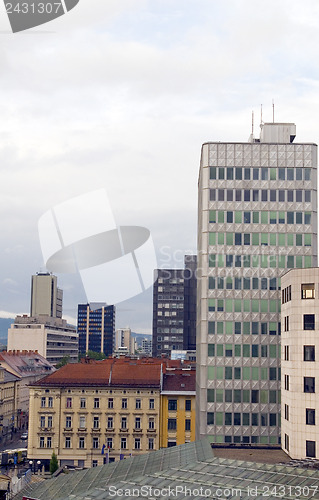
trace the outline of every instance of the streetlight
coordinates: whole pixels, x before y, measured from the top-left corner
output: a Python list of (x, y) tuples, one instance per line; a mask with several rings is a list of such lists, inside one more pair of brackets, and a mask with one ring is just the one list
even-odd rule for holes
[(31, 460), (29, 461), (29, 465), (32, 472), (32, 466), (33, 468), (33, 472), (35, 475), (36, 471), (36, 464), (37, 466), (37, 470), (39, 470), (41, 463), (41, 461), (40, 460), (36, 461), (38, 462)]

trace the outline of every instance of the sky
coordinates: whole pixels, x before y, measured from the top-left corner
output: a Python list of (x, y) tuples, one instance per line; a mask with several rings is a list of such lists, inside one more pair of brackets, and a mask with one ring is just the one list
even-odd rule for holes
[[(263, 121), (272, 121), (272, 102), (275, 102), (275, 121), (297, 123), (297, 142), (319, 142), (319, 3), (315, 0), (299, 1), (221, 0), (80, 0), (79, 4), (67, 14), (49, 23), (20, 33), (12, 34), (4, 6), (0, 5), (0, 250), (0, 317), (13, 317), (17, 314), (29, 313), (31, 275), (44, 268), (38, 233), (38, 220), (48, 210), (60, 203), (100, 188), (106, 189), (117, 225), (133, 225), (149, 228), (153, 239), (159, 268), (183, 267), (183, 254), (196, 253), (197, 207), (197, 185), (201, 146), (205, 141), (247, 141), (251, 132), (252, 110), (255, 118), (255, 136), (259, 135), (260, 109), (263, 104)], [(117, 327), (130, 326), (136, 332), (151, 333), (152, 317), (152, 288), (137, 296), (117, 305)], [(58, 284), (64, 291), (64, 316), (74, 323), (78, 304), (87, 301), (79, 275), (58, 274)]]

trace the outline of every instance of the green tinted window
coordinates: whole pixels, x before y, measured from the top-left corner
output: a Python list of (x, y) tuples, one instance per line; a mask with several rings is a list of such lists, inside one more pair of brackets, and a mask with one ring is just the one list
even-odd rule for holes
[(255, 299), (252, 299), (251, 303), (252, 309), (251, 307), (252, 312), (259, 312), (259, 300)]
[(218, 233), (218, 243), (219, 245), (223, 245), (224, 243), (224, 233)]
[(239, 299), (235, 299), (234, 302), (234, 311), (237, 312), (241, 312), (241, 307), (242, 301)]
[(243, 322), (243, 334), (246, 335), (250, 335), (250, 322)]
[(217, 334), (223, 334), (224, 332), (223, 326), (223, 322), (217, 322)]
[(224, 211), (219, 211), (218, 214), (218, 223), (224, 223)]
[(215, 267), (216, 265), (216, 254), (210, 254), (209, 257), (209, 267)]
[(287, 266), (288, 270), (289, 268), (293, 268), (294, 266), (294, 256), (287, 256)]
[(311, 212), (305, 212), (304, 215), (304, 224), (311, 224)]
[(207, 389), (207, 401), (210, 402), (215, 402), (215, 393), (214, 389)]
[(217, 356), (223, 356), (224, 351), (223, 348), (223, 344), (217, 344), (216, 348)]
[(271, 246), (275, 246), (276, 244), (276, 234), (271, 233), (270, 235), (269, 233), (269, 243)]
[(242, 376), (243, 380), (250, 380), (250, 367), (243, 367), (242, 370)]
[(276, 180), (276, 176), (277, 170), (276, 168), (270, 168), (270, 180)]
[(215, 367), (213, 366), (208, 366), (207, 369), (207, 375), (209, 380), (214, 380), (215, 378)]
[(269, 256), (269, 267), (271, 268), (275, 268), (276, 266), (277, 260), (277, 256), (272, 254), (270, 255)]
[(246, 299), (244, 300), (243, 301), (243, 311), (246, 312), (250, 312), (250, 301)]
[(231, 277), (227, 277), (226, 280), (226, 289), (232, 289), (233, 287), (232, 279)]
[(215, 356), (215, 344), (208, 344), (208, 356)]
[(250, 357), (250, 345), (248, 344), (244, 344), (243, 347), (243, 357)]
[(233, 332), (233, 322), (229, 321), (226, 321), (225, 326), (225, 333), (231, 335)]
[(294, 235), (290, 233), (290, 235), (288, 232), (287, 237), (287, 245), (289, 246), (293, 246), (294, 244)]
[[(243, 390), (242, 392), (243, 400), (244, 404), (245, 402), (249, 403), (250, 401), (250, 391), (248, 390)], [(249, 381), (249, 376), (248, 379)]]
[(209, 245), (215, 245), (216, 243), (216, 233), (212, 232), (210, 232), (209, 235)]
[(285, 256), (283, 255), (278, 255), (278, 267), (281, 268), (285, 268)]
[(224, 398), (224, 394), (222, 393), (224, 393), (223, 389), (216, 389), (216, 402), (223, 402)]
[(270, 345), (269, 348), (269, 357), (272, 358), (276, 358), (277, 356), (277, 352), (275, 351), (277, 351), (276, 347), (278, 346), (274, 345)]
[(229, 245), (233, 245), (233, 233), (226, 233), (226, 244)]
[(305, 268), (309, 268), (312, 267), (312, 257), (310, 256), (305, 256), (304, 259), (304, 266)]
[(261, 268), (267, 268), (268, 266), (268, 255), (261, 255), (260, 258), (260, 262)]
[(223, 167), (219, 167), (218, 172), (218, 176), (220, 180), (223, 180), (225, 177), (225, 171)]
[(226, 299), (225, 302), (225, 311), (228, 312), (232, 312), (233, 304), (233, 303), (232, 299)]
[(220, 425), (219, 426), (223, 425), (223, 413), (221, 412), (216, 412), (215, 415), (215, 421), (216, 425)]
[(261, 299), (260, 302), (260, 312), (267, 313), (268, 311), (268, 300), (264, 299)]
[(264, 224), (268, 224), (268, 211), (262, 211), (261, 214), (261, 223)]
[(280, 211), (279, 213), (278, 211), (278, 223), (281, 224), (285, 224), (285, 212)]
[(235, 211), (235, 223), (242, 223), (242, 211)]
[(268, 380), (268, 369), (264, 367), (260, 368), (261, 381), (262, 380)]
[(278, 246), (285, 246), (286, 235), (284, 234), (278, 234)]
[(259, 223), (259, 212), (253, 212), (253, 223)]
[(270, 300), (269, 303), (269, 312), (277, 312), (277, 301), (275, 300)]
[(296, 256), (296, 259), (295, 264), (296, 268), (302, 268), (302, 256)]
[(216, 311), (216, 300), (214, 299), (208, 299), (208, 310), (212, 312)]
[(212, 223), (216, 223), (216, 210), (210, 210), (209, 213), (209, 222)]
[(252, 380), (259, 380), (259, 368), (257, 367), (252, 367), (251, 370), (251, 376)]
[(223, 367), (216, 367), (216, 379), (219, 380), (223, 380), (224, 376), (223, 378)]
[(234, 353), (235, 357), (241, 357), (241, 345), (235, 344), (234, 349)]
[(252, 245), (259, 245), (259, 233), (252, 233)]
[(268, 245), (268, 233), (261, 233), (261, 245), (265, 246)]
[(223, 254), (219, 254), (218, 257), (218, 267), (224, 267), (224, 256)]
[(311, 244), (311, 234), (304, 234), (304, 246), (311, 246), (312, 242)]
[(302, 246), (302, 234), (296, 234), (296, 246)]

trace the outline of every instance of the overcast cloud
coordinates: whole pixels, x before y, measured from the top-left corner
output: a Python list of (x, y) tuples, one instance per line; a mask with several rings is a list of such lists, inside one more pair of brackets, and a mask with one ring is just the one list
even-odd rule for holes
[[(317, 1), (187, 0), (80, 0), (78, 6), (61, 18), (32, 30), (12, 35), (3, 5), (0, 10), (0, 147), (1, 189), (0, 204), (1, 221), (0, 318), (29, 311), (31, 275), (43, 266), (37, 230), (38, 219), (44, 212), (62, 201), (101, 187), (106, 188), (118, 224), (144, 226), (150, 229), (156, 246), (159, 267), (183, 266), (183, 253), (196, 252), (197, 182), (201, 144), (206, 141), (246, 141), (251, 131), (251, 110), (255, 111), (255, 132), (257, 136), (261, 102), (265, 122), (272, 119), (271, 102), (275, 100), (276, 121), (295, 121), (297, 128), (297, 141), (319, 142), (319, 80), (319, 7)], [(135, 331), (151, 333), (152, 295), (150, 291), (117, 306), (117, 327), (128, 325)], [(64, 311), (67, 316), (75, 318), (78, 303), (86, 300), (78, 276), (59, 275), (59, 284), (64, 290)]]

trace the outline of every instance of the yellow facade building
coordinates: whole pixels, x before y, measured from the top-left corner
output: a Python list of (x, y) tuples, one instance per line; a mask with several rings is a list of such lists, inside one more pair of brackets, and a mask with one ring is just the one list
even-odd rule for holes
[(33, 383), (30, 389), (30, 407), (28, 453), (28, 459), (39, 460), (47, 466), (54, 450), (61, 465), (90, 467), (153, 450), (159, 449), (160, 388), (162, 365), (135, 360), (110, 359), (99, 362), (69, 364), (38, 382)]
[(195, 398), (196, 394), (195, 385), (195, 370), (180, 370), (176, 369), (171, 371), (167, 370), (163, 377), (161, 396), (160, 433), (160, 448), (170, 447), (193, 441), (195, 440)]

